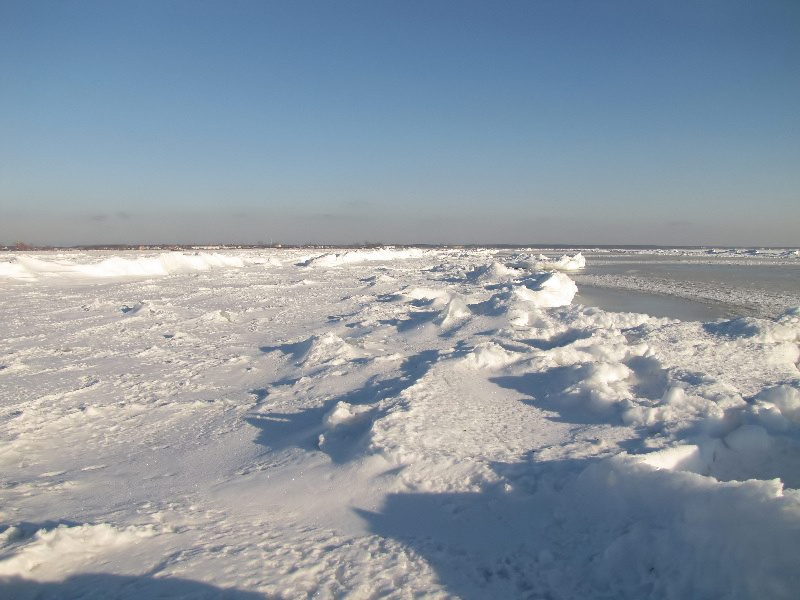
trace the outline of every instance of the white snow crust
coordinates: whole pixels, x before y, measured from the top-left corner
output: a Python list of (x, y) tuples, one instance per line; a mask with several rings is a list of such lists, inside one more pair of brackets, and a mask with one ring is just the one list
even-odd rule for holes
[(150, 277), (197, 271), (203, 271), (223, 267), (241, 267), (245, 263), (241, 257), (215, 253), (206, 253), (168, 252), (156, 256), (138, 257), (126, 257), (114, 256), (102, 259), (98, 262), (88, 262), (63, 259), (68, 257), (40, 258), (23, 254), (17, 255), (13, 262), (7, 261), (0, 262), (0, 278), (5, 277), (31, 281), (56, 278), (75, 280), (88, 278)]
[[(15, 253), (0, 258), (0, 598), (316, 598), (795, 599), (800, 587), (800, 307), (709, 322), (683, 321), (575, 304), (580, 273), (591, 268), (592, 252), (551, 258), (531, 252), (386, 248), (311, 255), (299, 250), (144, 253)], [(747, 251), (696, 250), (694, 256), (751, 260)], [(768, 294), (742, 300), (743, 309), (763, 298), (762, 313), (774, 306)], [(774, 251), (763, 259), (795, 263), (796, 255)], [(703, 285), (676, 281), (680, 288), (703, 297)]]

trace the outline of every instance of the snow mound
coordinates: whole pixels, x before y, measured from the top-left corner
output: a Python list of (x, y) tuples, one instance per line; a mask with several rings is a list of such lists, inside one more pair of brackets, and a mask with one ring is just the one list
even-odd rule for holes
[[(596, 589), (614, 590), (609, 597), (626, 598), (794, 598), (800, 584), (795, 557), (799, 505), (797, 497), (786, 496), (779, 480), (719, 483), (710, 478), (664, 469), (624, 456), (617, 456), (587, 468), (570, 491), (569, 510), (593, 532), (586, 540), (591, 561), (581, 576)], [(663, 461), (691, 459), (691, 447), (662, 457)]]
[(565, 271), (577, 271), (586, 267), (586, 258), (579, 252), (571, 256), (566, 254), (557, 259), (553, 259), (541, 254), (535, 257), (529, 256), (521, 256), (516, 258), (515, 266), (532, 271), (552, 270)]
[(785, 384), (764, 390), (756, 397), (762, 406), (777, 409), (782, 417), (794, 423), (800, 424), (800, 390)]
[(752, 338), (765, 343), (786, 342), (793, 342), (800, 341), (800, 318), (797, 314), (796, 309), (792, 309), (771, 320), (757, 319), (749, 317), (743, 317), (735, 319), (718, 321), (706, 324), (705, 329), (712, 334), (730, 339), (745, 338)]
[(577, 285), (566, 274), (555, 272), (542, 273), (505, 285), (503, 290), (494, 294), (486, 301), (481, 304), (483, 312), (498, 315), (506, 315), (510, 323), (516, 327), (529, 327), (544, 323), (540, 318), (539, 309), (569, 306), (577, 292)]
[(448, 290), (423, 287), (408, 287), (399, 292), (400, 296), (413, 300), (425, 300), (432, 301), (432, 305), (438, 307), (445, 306), (450, 300), (452, 296)]
[(324, 420), (324, 425), (329, 428), (332, 428), (343, 425), (350, 425), (358, 422), (367, 417), (370, 410), (370, 406), (359, 406), (353, 405), (344, 401), (339, 401), (330, 412), (325, 415)]
[(571, 303), (578, 290), (576, 283), (563, 273), (554, 272), (525, 280), (523, 286), (514, 286), (514, 294), (518, 299), (537, 307), (544, 308), (566, 306)]
[(0, 278), (11, 279), (20, 279), (24, 280), (35, 279), (35, 276), (23, 265), (17, 261), (12, 262), (10, 261), (2, 261), (0, 264)]
[(576, 271), (585, 268), (586, 264), (585, 257), (579, 252), (572, 256), (566, 255), (561, 256), (552, 266), (553, 268), (566, 271)]
[(298, 266), (305, 267), (332, 267), (352, 265), (359, 263), (377, 261), (389, 261), (404, 260), (421, 257), (426, 253), (420, 249), (406, 249), (402, 250), (386, 248), (388, 249), (368, 250), (355, 250), (338, 253), (327, 253), (313, 257), (299, 263)]
[(642, 462), (660, 470), (662, 469), (678, 471), (685, 471), (698, 472), (702, 467), (702, 461), (700, 457), (700, 449), (698, 445), (682, 444), (662, 450), (650, 453), (645, 455), (641, 458)]
[(5, 277), (32, 281), (49, 278), (79, 279), (90, 278), (151, 277), (221, 268), (239, 268), (244, 266), (244, 260), (239, 257), (215, 253), (186, 253), (172, 252), (153, 257), (140, 257), (134, 258), (112, 257), (97, 263), (85, 263), (48, 260), (26, 255), (17, 256), (14, 263), (2, 263), (0, 270), (0, 277)]
[(299, 363), (306, 365), (322, 365), (326, 364), (335, 365), (340, 365), (361, 355), (356, 348), (340, 337), (332, 332), (319, 336), (313, 336), (301, 344), (308, 349), (300, 356)]
[(519, 360), (520, 356), (514, 352), (510, 352), (495, 342), (486, 342), (476, 346), (463, 360), (464, 364), (472, 368), (497, 370), (507, 366)]
[(471, 316), (471, 311), (464, 300), (457, 296), (452, 296), (445, 307), (441, 312), (438, 319), (439, 324), (445, 328), (450, 327), (458, 323)]
[(466, 274), (467, 280), (479, 283), (487, 283), (504, 281), (508, 281), (522, 275), (522, 271), (505, 265), (494, 260), (492, 263), (471, 268)]
[[(157, 534), (153, 526), (131, 526), (121, 529), (105, 523), (92, 525), (88, 524), (74, 526), (60, 525), (50, 530), (42, 529), (36, 532), (33, 539), (11, 558), (0, 562), (0, 576), (36, 576), (42, 574), (49, 575), (55, 570), (78, 567), (112, 549), (132, 544)], [(12, 538), (17, 529), (12, 526), (10, 535), (6, 532), (6, 538)]]
[(625, 400), (631, 398), (630, 386), (628, 380), (632, 373), (631, 369), (620, 363), (607, 363), (601, 362), (590, 365), (587, 371), (587, 376), (567, 392), (572, 392), (577, 396), (586, 398), (591, 409), (598, 412), (603, 412)]

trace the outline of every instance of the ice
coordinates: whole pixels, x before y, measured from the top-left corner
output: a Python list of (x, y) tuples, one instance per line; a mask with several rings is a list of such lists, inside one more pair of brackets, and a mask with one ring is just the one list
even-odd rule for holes
[(572, 279), (561, 273), (552, 273), (525, 281), (524, 285), (514, 288), (514, 292), (520, 299), (537, 307), (555, 307), (569, 305), (577, 291), (577, 287)]
[[(386, 248), (318, 253), (289, 249), (186, 253), (9, 253), (0, 265), (0, 598), (352, 597), (357, 598), (796, 598), (800, 579), (800, 307), (786, 305), (794, 291), (777, 292), (798, 264), (793, 252), (735, 250), (581, 251)], [(666, 267), (680, 265), (671, 282), (679, 301), (699, 302), (730, 289), (725, 317), (701, 322), (576, 302), (581, 286), (620, 283), (667, 291)], [(712, 286), (713, 260), (745, 271), (729, 271)]]
[(529, 256), (518, 256), (514, 257), (514, 265), (535, 271), (548, 270), (575, 271), (583, 269), (586, 265), (586, 259), (580, 251), (572, 255), (565, 254), (557, 258), (552, 258), (542, 254), (535, 257)]
[(584, 269), (572, 276), (585, 294), (594, 301), (602, 301), (605, 308), (641, 311), (655, 310), (666, 316), (697, 320), (710, 320), (721, 317), (744, 316), (773, 317), (777, 314), (800, 305), (800, 262), (795, 251), (777, 249), (747, 250), (717, 249), (709, 251), (700, 249), (638, 251), (626, 250), (594, 252)]

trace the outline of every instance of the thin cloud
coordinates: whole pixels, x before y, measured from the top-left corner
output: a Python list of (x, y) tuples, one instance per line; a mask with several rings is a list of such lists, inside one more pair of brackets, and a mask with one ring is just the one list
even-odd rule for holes
[(372, 205), (369, 201), (361, 199), (353, 199), (343, 202), (344, 206), (349, 209), (364, 209), (368, 208)]

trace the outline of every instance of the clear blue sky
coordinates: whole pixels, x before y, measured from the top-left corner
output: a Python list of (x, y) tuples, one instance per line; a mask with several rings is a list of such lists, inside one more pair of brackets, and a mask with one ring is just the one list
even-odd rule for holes
[(167, 242), (381, 242), (800, 245), (800, 0), (680, 0), (380, 1), (82, 1), (0, 0), (0, 244), (20, 240), (40, 244)]

